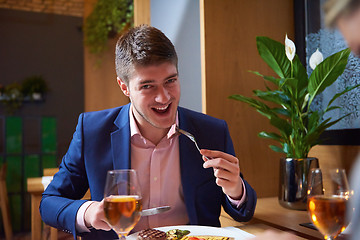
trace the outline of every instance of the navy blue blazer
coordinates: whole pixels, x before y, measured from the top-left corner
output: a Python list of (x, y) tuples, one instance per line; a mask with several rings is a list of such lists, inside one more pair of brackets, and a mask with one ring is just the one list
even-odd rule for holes
[[(75, 225), (77, 211), (85, 200), (81, 200), (89, 187), (92, 200), (102, 201), (107, 171), (113, 169), (124, 169), (131, 168), (130, 147), (129, 104), (120, 107), (94, 112), (82, 113), (79, 117), (77, 126), (68, 150), (64, 157), (56, 174), (50, 184), (44, 192), (40, 206), (41, 217), (46, 224), (73, 234), (77, 236)], [(227, 213), (237, 221), (249, 221), (253, 215), (256, 203), (256, 194), (252, 187), (244, 180), (247, 196), (246, 202), (238, 209), (233, 207), (220, 187), (216, 185), (213, 169), (204, 169), (202, 157), (191, 140), (182, 135), (179, 137), (181, 180), (183, 188), (184, 198), (189, 218), (189, 224), (212, 226), (220, 226), (219, 218), (222, 205)], [(190, 132), (195, 136), (201, 148), (223, 151), (235, 155), (233, 146), (226, 122), (203, 114), (179, 107), (178, 112), (180, 128)], [(117, 237), (114, 231), (91, 230), (92, 233), (80, 234), (84, 239), (113, 239)]]

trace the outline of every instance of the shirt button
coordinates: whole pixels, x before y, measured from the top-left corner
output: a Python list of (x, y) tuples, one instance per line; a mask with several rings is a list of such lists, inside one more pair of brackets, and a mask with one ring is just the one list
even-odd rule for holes
[(153, 181), (157, 181), (158, 178), (156, 177), (152, 178), (155, 180)]

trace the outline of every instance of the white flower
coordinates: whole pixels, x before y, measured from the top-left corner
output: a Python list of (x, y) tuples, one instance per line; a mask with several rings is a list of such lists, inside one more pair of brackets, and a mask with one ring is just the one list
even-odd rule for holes
[(294, 42), (287, 37), (287, 33), (286, 35), (285, 42), (285, 50), (287, 58), (291, 61), (292, 61), (295, 56), (296, 48)]
[(309, 60), (309, 64), (312, 69), (314, 70), (318, 64), (320, 64), (323, 60), (323, 56), (321, 52), (317, 49), (311, 56)]

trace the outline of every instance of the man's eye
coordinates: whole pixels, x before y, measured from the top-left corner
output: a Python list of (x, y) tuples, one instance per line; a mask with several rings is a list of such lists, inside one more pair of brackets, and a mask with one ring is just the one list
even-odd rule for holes
[(142, 88), (140, 89), (147, 89), (151, 88), (151, 85), (144, 85), (140, 87)]
[(167, 83), (172, 83), (176, 81), (178, 79), (174, 78), (170, 78), (172, 79), (169, 79), (168, 78)]

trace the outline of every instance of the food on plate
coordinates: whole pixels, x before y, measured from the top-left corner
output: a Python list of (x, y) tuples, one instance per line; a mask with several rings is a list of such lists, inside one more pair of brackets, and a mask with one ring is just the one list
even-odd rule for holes
[(137, 239), (140, 240), (166, 240), (167, 238), (167, 234), (165, 232), (155, 229), (146, 229), (139, 232), (138, 235)]
[(230, 237), (218, 236), (214, 236), (205, 235), (201, 236), (185, 236), (180, 240), (234, 240), (234, 238)]
[(171, 230), (170, 230), (166, 232), (167, 238), (167, 240), (179, 240), (185, 236), (186, 235), (190, 233), (191, 232), (187, 230), (173, 229)]
[(190, 231), (187, 230), (173, 229), (166, 232), (167, 238), (167, 240), (234, 240), (234, 238), (232, 237), (217, 236), (207, 235), (201, 235), (197, 236), (193, 235), (193, 236), (187, 234), (190, 234)]

